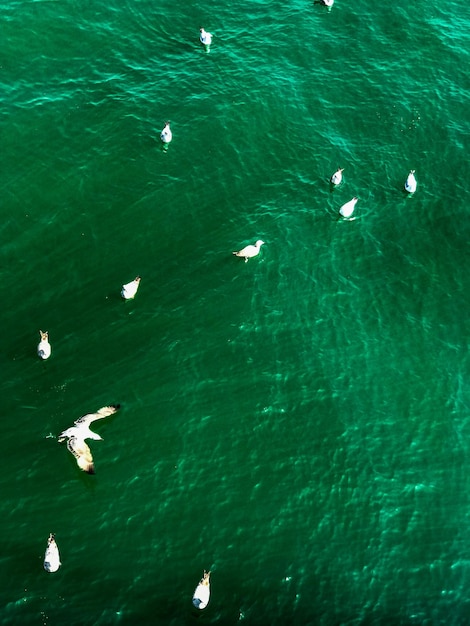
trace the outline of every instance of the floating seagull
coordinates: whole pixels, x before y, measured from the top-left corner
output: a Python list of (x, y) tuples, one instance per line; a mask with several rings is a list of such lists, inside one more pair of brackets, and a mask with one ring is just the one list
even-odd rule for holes
[(134, 298), (138, 289), (140, 283), (141, 277), (137, 276), (134, 280), (122, 286), (121, 295), (125, 300)]
[(164, 128), (163, 129), (160, 134), (160, 138), (163, 143), (166, 144), (170, 143), (172, 139), (172, 132), (170, 128), (170, 122), (167, 121)]
[(194, 606), (199, 609), (204, 609), (209, 602), (210, 598), (210, 576), (211, 572), (204, 570), (203, 578), (200, 581), (194, 592), (192, 600)]
[(48, 572), (56, 572), (59, 568), (61, 564), (60, 559), (58, 547), (56, 543), (54, 534), (50, 533), (44, 559), (44, 569)]
[(262, 240), (258, 240), (254, 245), (249, 245), (238, 251), (233, 252), (234, 255), (244, 258), (247, 263), (248, 259), (256, 256), (259, 254), (260, 248), (264, 243)]
[(321, 4), (330, 8), (333, 6), (334, 2), (334, 0), (315, 0), (314, 4)]
[(90, 450), (84, 439), (102, 440), (102, 437), (90, 430), (89, 425), (96, 420), (101, 419), (113, 414), (120, 408), (120, 404), (103, 407), (93, 414), (86, 414), (75, 421), (73, 426), (67, 429), (60, 434), (58, 438), (59, 444), (68, 439), (67, 446), (69, 450), (76, 458), (78, 466), (84, 471), (90, 474), (95, 474), (93, 459)]
[(204, 30), (204, 28), (200, 28), (200, 40), (204, 47), (205, 45), (207, 52), (212, 42), (212, 34)]
[(414, 177), (415, 170), (411, 170), (409, 174), (405, 183), (405, 190), (409, 193), (414, 193), (416, 190), (417, 186), (417, 182), (415, 176)]
[(48, 339), (48, 331), (44, 332), (40, 329), (39, 331), (41, 339), (40, 343), (38, 345), (37, 350), (38, 356), (44, 360), (48, 358), (51, 354), (51, 346)]
[(330, 181), (333, 185), (338, 185), (341, 183), (342, 179), (342, 173), (344, 170), (344, 168), (338, 168), (338, 170), (331, 176)]
[(340, 207), (339, 213), (345, 218), (348, 218), (353, 214), (355, 206), (359, 198), (355, 197)]

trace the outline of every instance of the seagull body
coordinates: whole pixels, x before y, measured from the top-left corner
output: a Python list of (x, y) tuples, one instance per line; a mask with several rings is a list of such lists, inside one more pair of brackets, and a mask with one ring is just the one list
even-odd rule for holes
[(414, 193), (416, 190), (417, 186), (417, 182), (415, 176), (414, 177), (415, 170), (411, 170), (409, 174), (405, 183), (405, 190), (409, 193)]
[(258, 240), (254, 245), (248, 245), (239, 251), (232, 252), (235, 255), (244, 258), (247, 263), (248, 259), (256, 256), (259, 254), (260, 248), (264, 243), (262, 240)]
[(204, 571), (203, 577), (200, 581), (194, 592), (192, 600), (194, 606), (201, 610), (205, 608), (209, 602), (210, 598), (210, 571), (208, 572)]
[(342, 206), (339, 211), (341, 215), (345, 218), (349, 218), (352, 214), (354, 211), (355, 206), (359, 198), (355, 197), (343, 205)]
[(140, 283), (141, 277), (137, 276), (134, 280), (122, 286), (121, 295), (125, 300), (134, 298), (138, 289)]
[(41, 330), (39, 331), (41, 339), (40, 343), (38, 345), (37, 350), (38, 356), (44, 360), (48, 358), (51, 354), (51, 346), (48, 340), (48, 331), (44, 332)]
[(160, 134), (160, 138), (163, 143), (167, 144), (171, 142), (172, 138), (172, 132), (170, 128), (170, 122), (166, 122), (164, 127)]
[(203, 45), (207, 47), (211, 46), (212, 40), (212, 34), (204, 30), (204, 28), (200, 28), (200, 40)]
[(58, 438), (59, 444), (68, 439), (67, 444), (68, 450), (75, 456), (78, 466), (84, 471), (90, 474), (95, 474), (93, 458), (90, 450), (88, 446), (85, 442), (85, 439), (102, 440), (101, 436), (90, 430), (89, 425), (96, 420), (102, 419), (113, 414), (119, 409), (120, 405), (111, 405), (99, 409), (96, 413), (84, 415), (75, 421), (73, 426), (67, 429), (60, 434)]
[(330, 181), (333, 185), (338, 185), (341, 183), (342, 179), (342, 173), (344, 169), (345, 168), (338, 168), (338, 170), (331, 176)]
[(56, 572), (59, 568), (61, 564), (59, 552), (58, 547), (56, 543), (54, 534), (50, 533), (44, 559), (44, 569), (48, 572)]

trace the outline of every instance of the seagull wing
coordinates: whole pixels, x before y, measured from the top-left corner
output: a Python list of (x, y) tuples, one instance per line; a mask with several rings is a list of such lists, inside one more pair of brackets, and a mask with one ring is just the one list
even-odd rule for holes
[(67, 446), (70, 452), (75, 456), (78, 466), (84, 471), (90, 474), (95, 474), (93, 459), (90, 449), (83, 439), (79, 439), (76, 437), (70, 437), (67, 443)]
[(247, 245), (247, 246), (237, 252), (233, 252), (234, 255), (241, 257), (245, 257), (245, 258), (253, 255), (253, 251), (254, 252), (256, 253), (257, 249), (255, 246), (251, 245)]
[(104, 418), (115, 413), (119, 409), (120, 405), (111, 405), (109, 406), (103, 407), (96, 412), (92, 414), (87, 414), (82, 416), (74, 422), (77, 425), (90, 425), (93, 421)]

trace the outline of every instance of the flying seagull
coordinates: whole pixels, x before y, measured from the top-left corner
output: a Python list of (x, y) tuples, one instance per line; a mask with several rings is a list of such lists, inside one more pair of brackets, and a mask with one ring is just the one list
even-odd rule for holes
[(95, 413), (85, 415), (76, 420), (73, 426), (67, 429), (60, 434), (58, 438), (59, 444), (68, 439), (67, 446), (70, 452), (75, 456), (78, 466), (84, 471), (90, 474), (94, 474), (95, 472), (92, 454), (88, 446), (85, 442), (85, 439), (103, 440), (101, 436), (90, 430), (89, 425), (96, 420), (102, 419), (113, 414), (120, 408), (120, 404), (103, 407)]

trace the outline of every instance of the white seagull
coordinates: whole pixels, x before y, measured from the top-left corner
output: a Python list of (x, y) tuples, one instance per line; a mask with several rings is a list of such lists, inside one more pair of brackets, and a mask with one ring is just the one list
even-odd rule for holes
[(125, 300), (134, 298), (138, 289), (140, 283), (141, 277), (137, 276), (134, 280), (122, 286), (121, 295)]
[(405, 183), (405, 190), (409, 193), (414, 193), (416, 190), (417, 186), (417, 182), (415, 176), (414, 177), (415, 170), (411, 170), (409, 174)]
[(212, 41), (212, 35), (211, 33), (204, 30), (204, 28), (200, 28), (200, 40), (203, 45), (206, 46), (206, 49), (211, 45)]
[(171, 142), (172, 140), (172, 132), (170, 128), (170, 122), (166, 121), (165, 126), (162, 130), (160, 134), (160, 138), (163, 143), (167, 144)]
[(40, 343), (38, 345), (37, 350), (38, 356), (44, 360), (48, 358), (51, 354), (51, 346), (48, 339), (48, 331), (43, 332), (42, 330), (39, 330), (40, 335), (41, 339)]
[(89, 425), (96, 420), (102, 419), (113, 414), (120, 408), (120, 404), (103, 407), (93, 414), (86, 414), (75, 421), (73, 426), (67, 429), (60, 434), (58, 438), (59, 444), (68, 439), (67, 444), (68, 450), (75, 456), (78, 466), (84, 471), (90, 474), (95, 474), (93, 459), (90, 450), (84, 439), (102, 440), (101, 436), (90, 430)]
[(48, 572), (56, 572), (59, 568), (61, 564), (60, 557), (58, 547), (53, 533), (50, 533), (48, 540), (47, 547), (45, 552), (44, 563), (44, 569)]
[(203, 609), (208, 605), (210, 598), (210, 576), (211, 572), (204, 570), (203, 578), (200, 581), (194, 592), (192, 600), (194, 606), (199, 609)]
[(235, 255), (244, 258), (247, 263), (248, 259), (256, 256), (259, 254), (260, 248), (264, 243), (262, 240), (258, 240), (254, 245), (248, 245), (239, 251), (232, 252)]
[(344, 170), (344, 168), (338, 168), (338, 170), (331, 176), (330, 181), (331, 183), (335, 185), (339, 185), (341, 183), (342, 179), (342, 173)]
[(348, 218), (353, 214), (355, 206), (359, 198), (355, 197), (340, 207), (339, 212), (344, 218)]
[(315, 4), (321, 4), (330, 8), (333, 6), (334, 2), (334, 0), (315, 0)]

